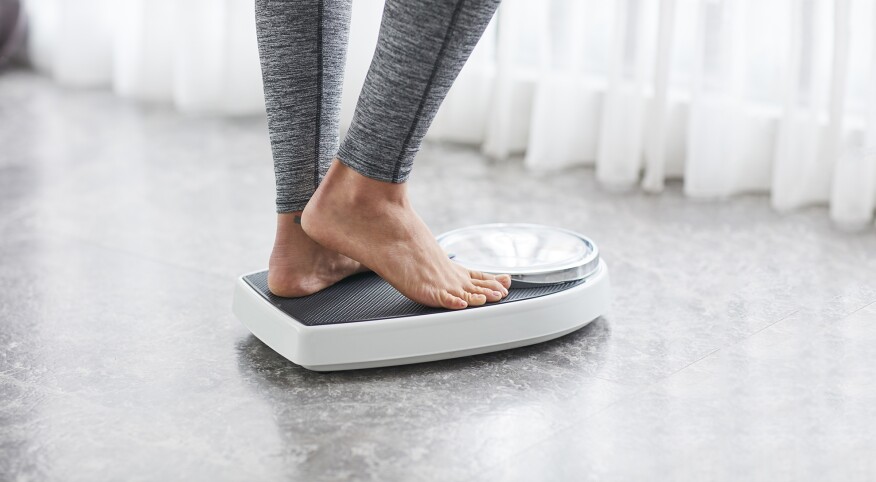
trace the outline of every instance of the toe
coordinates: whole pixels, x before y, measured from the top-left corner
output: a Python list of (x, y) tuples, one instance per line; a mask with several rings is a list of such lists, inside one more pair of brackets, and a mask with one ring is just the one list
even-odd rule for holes
[(502, 286), (506, 288), (506, 290), (510, 288), (512, 283), (511, 276), (507, 274), (500, 274), (502, 275), (497, 275), (495, 279), (500, 283), (502, 284)]
[(468, 303), (462, 298), (445, 291), (446, 292), (442, 292), (439, 298), (439, 303), (443, 308), (450, 309), (463, 309), (467, 307)]
[(466, 290), (475, 294), (481, 294), (485, 296), (487, 302), (495, 302), (501, 300), (503, 296), (502, 292), (494, 290), (490, 288), (477, 286), (472, 286)]
[(498, 296), (499, 300), (508, 294), (507, 289), (495, 280), (471, 280), (474, 286), (481, 288), (480, 292), (487, 295), (489, 301), (497, 301), (497, 299), (491, 299), (491, 296)]
[(495, 275), (478, 271), (470, 271), (469, 274), (472, 279), (477, 280), (493, 280), (497, 281), (507, 290), (511, 285), (511, 277), (506, 274)]
[(462, 296), (466, 303), (470, 306), (479, 306), (483, 305), (487, 302), (487, 298), (484, 294), (478, 293), (474, 293), (466, 291)]
[(469, 270), (469, 274), (472, 279), (483, 280), (490, 280), (495, 279), (495, 276), (491, 274), (478, 271)]
[(495, 280), (472, 280), (472, 283), (477, 286), (489, 288), (492, 290), (501, 292), (503, 295), (507, 295), (508, 291), (506, 287), (499, 281), (494, 279)]

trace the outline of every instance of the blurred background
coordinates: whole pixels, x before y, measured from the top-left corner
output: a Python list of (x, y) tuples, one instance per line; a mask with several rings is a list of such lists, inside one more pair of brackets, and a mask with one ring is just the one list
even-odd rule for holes
[[(409, 184), (413, 205), (436, 234), (473, 224), (510, 221), (549, 224), (581, 232), (594, 239), (611, 272), (613, 301), (608, 313), (573, 334), (530, 347), (433, 363), (317, 375), (287, 361), (251, 335), (230, 311), (233, 282), (241, 274), (265, 269), (275, 232), (274, 176), (262, 95), (252, 0), (0, 0), (0, 480), (115, 480), (339, 480), (416, 481), (665, 480), (872, 481), (876, 468), (876, 326), (876, 1), (864, 0), (506, 0), (448, 96), (419, 153)], [(348, 123), (375, 46), (383, 1), (354, 0), (343, 104), (343, 125)]]
[[(666, 179), (683, 179), (684, 194), (697, 198), (719, 198), (746, 192), (767, 192), (775, 209), (784, 210), (815, 204), (829, 204), (831, 218), (842, 227), (858, 229), (871, 225), (876, 193), (876, 9), (871, 0), (665, 0), (660, 2), (641, 0), (557, 0), (542, 2), (507, 0), (447, 99), (429, 134), (430, 138), (472, 145), (494, 160), (522, 156), (525, 167), (539, 172), (578, 165), (594, 165), (596, 177), (606, 187), (662, 192)], [(188, 115), (263, 115), (263, 103), (251, 0), (22, 0), (19, 33), (26, 30), (26, 54), (32, 67), (65, 87), (105, 87), (121, 97), (168, 104)], [(355, 1), (344, 95), (343, 124), (349, 122), (376, 40), (382, 1)]]

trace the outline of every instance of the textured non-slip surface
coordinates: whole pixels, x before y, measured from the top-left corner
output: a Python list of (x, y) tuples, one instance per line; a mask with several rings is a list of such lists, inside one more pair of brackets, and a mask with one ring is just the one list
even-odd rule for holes
[[(325, 325), (431, 314), (446, 311), (438, 308), (431, 308), (411, 301), (374, 273), (365, 273), (351, 277), (322, 291), (310, 296), (299, 298), (283, 298), (271, 294), (267, 286), (267, 270), (248, 275), (244, 278), (248, 284), (273, 305), (302, 324), (309, 326)], [(509, 293), (499, 304), (534, 298), (560, 292), (583, 283), (587, 281), (579, 281), (533, 288), (512, 288)]]
[(427, 143), (409, 185), (413, 204), (435, 233), (487, 222), (532, 222), (564, 227), (592, 236), (611, 271), (613, 302), (607, 315), (568, 336), (534, 346), (454, 360), (352, 372), (314, 373), (292, 364), (255, 338), (231, 313), (231, 298), (238, 275), (262, 269), (268, 260), (275, 222), (270, 151), (265, 120), (190, 118), (159, 106), (135, 104), (100, 90), (62, 89), (33, 74), (0, 73), (0, 481), (557, 481), (873, 481), (876, 460), (876, 229), (853, 235), (834, 230), (823, 207), (779, 215), (761, 195), (706, 202), (685, 198), (676, 183), (663, 194), (605, 192), (587, 168), (537, 175), (516, 164), (493, 165), (473, 150)]

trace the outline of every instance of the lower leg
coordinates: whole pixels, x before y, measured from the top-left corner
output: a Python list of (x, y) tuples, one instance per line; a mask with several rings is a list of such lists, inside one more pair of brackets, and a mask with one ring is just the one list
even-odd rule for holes
[(404, 182), (408, 177), (421, 142), (441, 104), (498, 7), (499, 0), (386, 0), (376, 50), (360, 94), (351, 125), (336, 156), (341, 162), (367, 177), (394, 183)]
[(350, 0), (299, 0), (293, 1), (257, 0), (255, 4), (257, 32), (276, 181), (277, 232), (269, 263), (268, 288), (277, 296), (304, 296), (320, 290), (360, 270), (359, 263), (319, 245), (307, 236), (295, 220), (317, 187), (338, 147), (338, 123), (347, 34), (351, 7)]
[(339, 122), (343, 77), (351, 6), (350, 0), (255, 0), (257, 36), (270, 138), (276, 181), (276, 205), (278, 213), (288, 213), (302, 210), (327, 170), (338, 149), (339, 139)]
[(498, 0), (387, 0), (376, 51), (362, 90), (351, 127), (325, 178), (307, 205), (302, 216), (302, 227), (316, 242), (360, 262), (377, 273), (410, 299), (427, 305), (457, 309), (499, 300), (509, 292), (510, 276), (496, 276), (470, 271), (450, 261), (426, 225), (410, 206), (405, 183), (421, 140), (454, 80), (489, 22), (498, 4)]

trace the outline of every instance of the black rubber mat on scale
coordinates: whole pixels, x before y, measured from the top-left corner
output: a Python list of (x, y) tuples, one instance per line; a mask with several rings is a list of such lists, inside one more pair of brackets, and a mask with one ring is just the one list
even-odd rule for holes
[[(298, 298), (283, 298), (271, 294), (267, 287), (267, 270), (244, 277), (245, 281), (270, 303), (306, 326), (315, 326), (365, 321), (436, 313), (448, 310), (423, 306), (408, 299), (378, 276), (372, 273), (365, 273), (352, 276), (328, 288), (310, 296)], [(512, 288), (507, 296), (497, 304), (503, 304), (547, 295), (559, 292), (586, 282), (583, 280), (555, 285), (533, 288)], [(480, 307), (467, 308), (476, 309)]]

